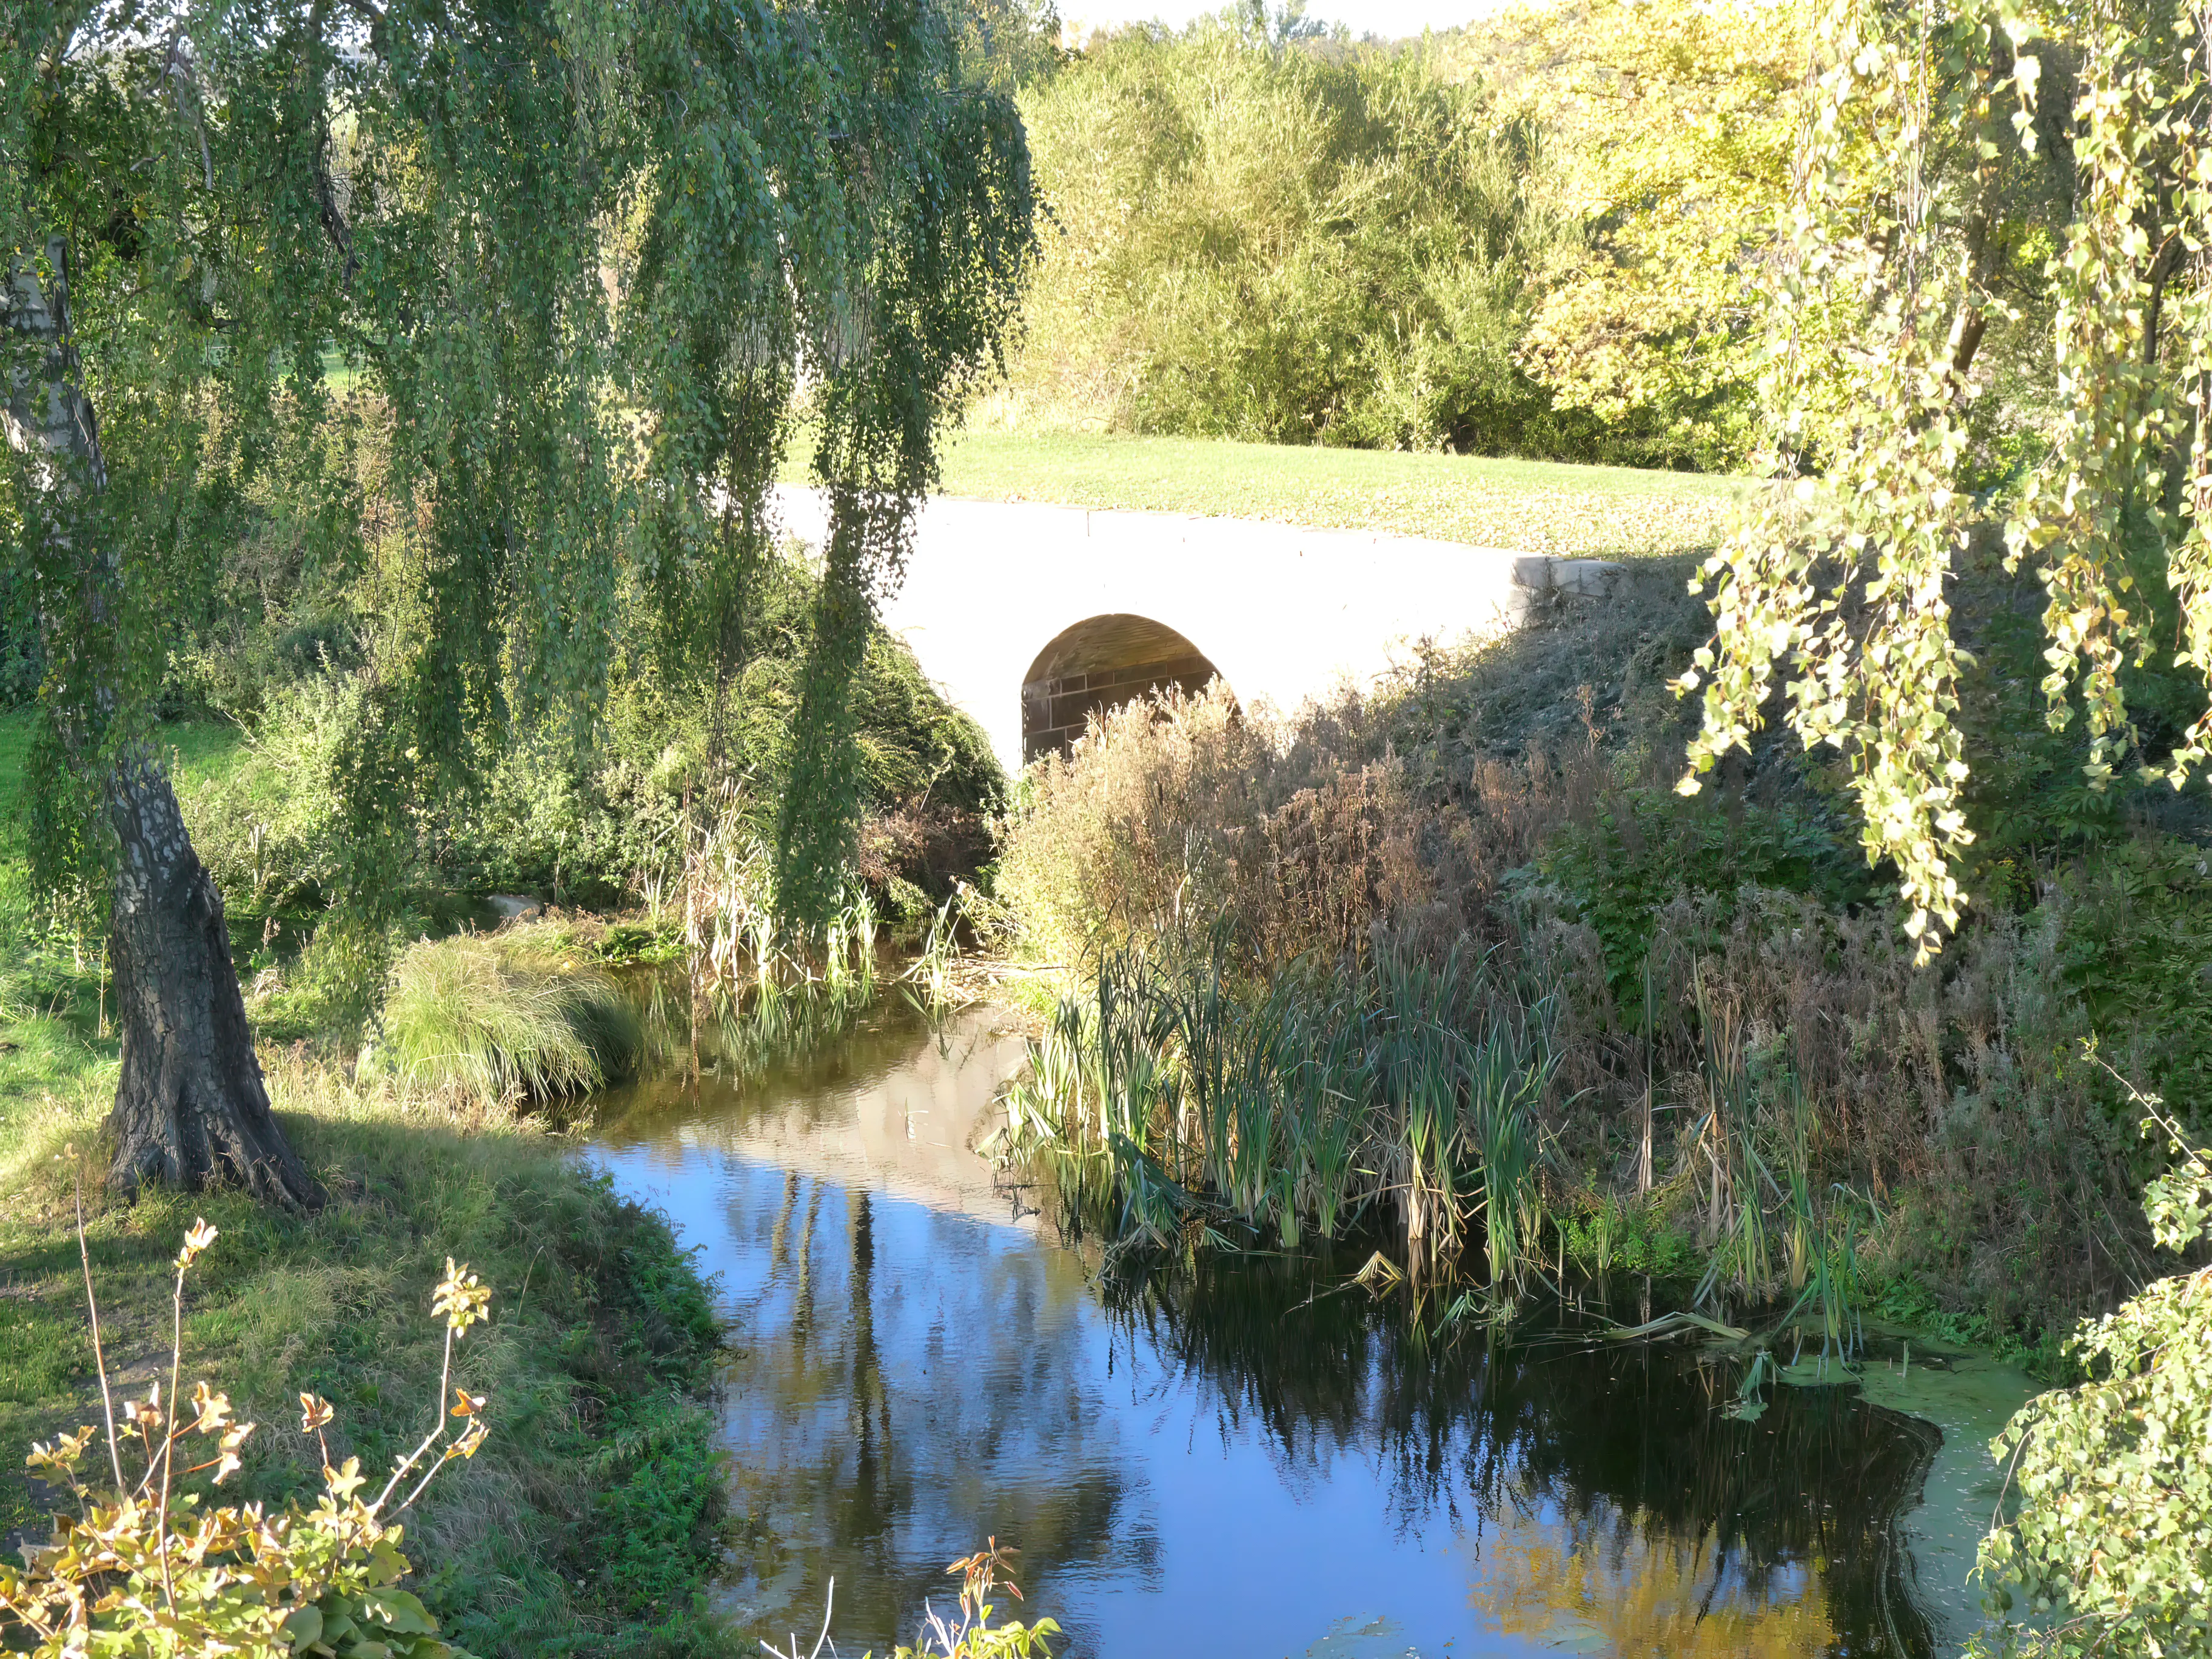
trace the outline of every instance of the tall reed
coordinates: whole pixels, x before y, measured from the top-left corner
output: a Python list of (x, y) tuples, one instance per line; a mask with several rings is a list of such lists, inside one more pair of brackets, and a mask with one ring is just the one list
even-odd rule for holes
[(1224, 933), (1203, 948), (1170, 955), (1131, 946), (1105, 951), (1085, 996), (1065, 1000), (1030, 1051), (1029, 1073), (1010, 1092), (1002, 1153), (1048, 1155), (1078, 1212), (1105, 1226), (1121, 1247), (1159, 1248), (1240, 1237), (1249, 1243), (1336, 1239), (1370, 1224), (1398, 1244), (1416, 1276), (1455, 1273), (1479, 1229), (1491, 1280), (1516, 1288), (1532, 1270), (1541, 1217), (1537, 1107), (1552, 1078), (1547, 1004), (1501, 981), (1486, 956), (1461, 949), (1437, 961), (1387, 949), (1365, 961), (1302, 962), (1267, 986), (1246, 988), (1234, 977)]
[(927, 1018), (939, 1020), (974, 1000), (956, 979), (955, 969), (960, 955), (959, 928), (966, 919), (967, 883), (959, 881), (935, 913), (918, 952), (900, 976), (905, 999)]
[(685, 944), (693, 980), (702, 988), (784, 988), (817, 983), (839, 993), (873, 985), (878, 918), (866, 885), (855, 878), (847, 879), (829, 919), (817, 928), (800, 928), (788, 920), (777, 888), (774, 853), (731, 794), (691, 841), (684, 861), (681, 902)]
[(1752, 1074), (1744, 1024), (1736, 1004), (1719, 995), (1699, 969), (1692, 976), (1703, 1048), (1693, 1100), (1698, 1115), (1686, 1136), (1689, 1174), (1701, 1177), (1706, 1192), (1705, 1233), (1711, 1255), (1692, 1301), (1705, 1305), (1725, 1286), (1765, 1301), (1784, 1287), (1796, 1298), (1785, 1324), (1810, 1307), (1820, 1323), (1822, 1356), (1848, 1359), (1858, 1346), (1856, 1194), (1840, 1186), (1818, 1195), (1812, 1176), (1815, 1127), (1812, 1104), (1794, 1066), (1771, 1062), (1759, 1078)]

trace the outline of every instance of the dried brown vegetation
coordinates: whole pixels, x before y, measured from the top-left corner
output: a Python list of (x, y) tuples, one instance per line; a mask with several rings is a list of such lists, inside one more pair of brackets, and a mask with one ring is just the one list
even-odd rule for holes
[(1295, 961), (1492, 950), (1496, 994), (1550, 999), (1552, 1075), (1541, 1111), (1547, 1195), (1555, 1216), (1640, 1206), (1646, 1224), (1732, 1250), (1745, 1191), (1796, 1163), (1812, 1204), (1853, 1218), (1859, 1286), (1917, 1316), (1965, 1317), (1991, 1336), (2039, 1340), (2081, 1310), (2108, 1306), (2156, 1270), (2136, 1198), (2145, 1170), (2106, 1074), (2081, 1058), (2088, 1037), (2136, 1076), (2173, 1070), (2195, 1037), (2196, 1003), (2093, 994), (2118, 969), (2146, 898), (2187, 908), (2212, 900), (2166, 837), (2141, 825), (2102, 847), (2057, 837), (1990, 867), (1991, 893), (1934, 968), (1919, 969), (1854, 836), (1802, 757), (1769, 748), (1705, 802), (1674, 797), (1684, 725), (1661, 684), (1702, 623), (1660, 574), (1626, 603), (1570, 602), (1528, 634), (1480, 652), (1424, 651), (1395, 682), (1286, 720), (1237, 708), (1224, 690), (1111, 714), (1069, 756), (1039, 765), (1006, 830), (999, 884), (1034, 959), (1088, 967), (1128, 948), (1171, 956), (1224, 926), (1237, 971), (1257, 998)]

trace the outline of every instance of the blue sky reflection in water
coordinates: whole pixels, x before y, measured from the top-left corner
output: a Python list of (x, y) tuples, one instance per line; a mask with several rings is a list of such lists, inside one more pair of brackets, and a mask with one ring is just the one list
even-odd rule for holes
[(1918, 1489), (1936, 1431), (1834, 1389), (1779, 1391), (1756, 1423), (1725, 1419), (1735, 1367), (1693, 1350), (1589, 1343), (1556, 1334), (1503, 1343), (1477, 1330), (1425, 1339), (1401, 1302), (1330, 1289), (1350, 1265), (1266, 1261), (1106, 1287), (1095, 1281), (1096, 1252), (1069, 1248), (966, 1150), (1019, 1045), (971, 1018), (939, 1038), (888, 1012), (798, 1062), (711, 1065), (696, 1093), (680, 1080), (640, 1083), (605, 1100), (595, 1153), (625, 1192), (665, 1207), (715, 1273), (733, 1334), (723, 1413), (738, 1510), (757, 1523), (721, 1590), (726, 1606), (760, 1632), (817, 1629), (827, 1579), (838, 1581), (834, 1637), (848, 1656), (913, 1637), (923, 1596), (944, 1595), (943, 1563), (994, 1535), (1021, 1546), (1028, 1611), (1058, 1617), (1069, 1637), (1056, 1650), (1116, 1659), (1313, 1655), (1331, 1659), (1564, 1651), (1647, 1655), (1920, 1655), (1936, 1649), (1890, 1522)]

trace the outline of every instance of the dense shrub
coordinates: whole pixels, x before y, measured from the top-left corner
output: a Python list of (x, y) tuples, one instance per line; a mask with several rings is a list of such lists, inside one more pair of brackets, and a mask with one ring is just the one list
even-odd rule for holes
[[(747, 629), (749, 653), (726, 690), (718, 689), (709, 664), (684, 683), (626, 662), (615, 675), (602, 726), (585, 750), (553, 733), (526, 738), (485, 758), (486, 792), (438, 823), (441, 854), (457, 878), (477, 890), (532, 891), (563, 902), (603, 902), (635, 895), (645, 884), (670, 880), (683, 863), (678, 827), (686, 801), (715, 798), (769, 840), (793, 757), (794, 720), (819, 582), (797, 556), (771, 562), (759, 574)], [(981, 826), (1002, 804), (1003, 781), (980, 726), (943, 702), (903, 643), (874, 626), (848, 696), (855, 718), (853, 752), (863, 815), (850, 851), (856, 861), (872, 846), (886, 886), (894, 877), (944, 896), (957, 862), (909, 820), (926, 820), (939, 839), (981, 846)]]
[[(467, 769), (481, 782), (363, 823), (362, 772), (383, 739), (377, 665), (347, 668), (328, 652), (302, 655), (294, 672), (257, 673), (242, 760), (180, 794), (197, 848), (217, 880), (250, 980), (268, 975), (256, 1012), (276, 1036), (352, 1036), (378, 1005), (396, 952), (413, 939), (478, 920), (471, 896), (521, 892), (568, 905), (672, 904), (686, 876), (685, 815), (694, 833), (773, 847), (795, 740), (793, 727), (818, 580), (796, 552), (757, 573), (745, 659), (722, 688), (710, 663), (677, 680), (626, 654), (617, 662), (598, 722), (585, 737), (520, 720)], [(878, 915), (915, 929), (990, 854), (988, 823), (1003, 802), (1004, 781), (980, 727), (942, 701), (905, 645), (873, 627), (850, 692), (860, 811), (847, 851), (852, 887), (866, 890)], [(273, 649), (264, 634), (292, 627), (280, 613), (252, 637)]]
[(264, 689), (261, 708), (245, 726), (249, 758), (191, 791), (185, 800), (196, 848), (223, 892), (228, 908), (241, 915), (272, 916), (322, 908), (340, 896), (346, 874), (342, 852), (347, 829), (344, 809), (333, 783), (339, 757), (366, 718), (360, 678), (318, 672)]
[(1641, 785), (1607, 791), (1587, 823), (1567, 823), (1521, 874), (1551, 884), (1566, 915), (1589, 928), (1602, 955), (1609, 988), (1617, 1004), (1626, 1006), (1637, 997), (1655, 946), (1662, 910), (1686, 894), (1717, 900), (1719, 920), (1731, 916), (1738, 892), (1765, 887), (1820, 895), (1833, 904), (1864, 898), (1869, 884), (1865, 866), (1824, 816), (1787, 805), (1769, 807), (1738, 799), (1727, 809), (1703, 797), (1686, 802), (1668, 791)]
[[(1265, 730), (1218, 683), (1201, 694), (1128, 704), (1105, 715), (1069, 757), (1051, 756), (1031, 769), (997, 871), (997, 888), (1019, 918), (1031, 953), (1073, 966), (1094, 964), (1105, 951), (1189, 926), (1203, 933), (1218, 916), (1233, 919), (1235, 937), (1268, 961), (1285, 962), (1307, 951), (1358, 951), (1377, 916), (1407, 917), (1436, 902), (1460, 833), (1451, 817), (1422, 812), (1395, 757), (1348, 768), (1281, 764)], [(1438, 843), (1423, 858), (1424, 836)]]
[(1654, 453), (1701, 469), (1738, 470), (1755, 454), (1761, 439), (1756, 386), (1765, 349), (1758, 301), (1785, 214), (1811, 15), (1802, 8), (1754, 0), (1683, 8), (1653, 0), (1570, 0), (1570, 3), (1522, 6), (1484, 27), (1480, 44), (1492, 84), (1546, 134), (1549, 197), (1581, 231), (1529, 275), (1528, 323), (1516, 344), (1516, 360), (1563, 410), (1643, 434)]
[(1223, 16), (1171, 35), (1141, 27), (1097, 37), (1067, 66), (1025, 91), (1022, 108), (1054, 225), (1028, 301), (1030, 331), (1006, 404), (1013, 419), (1261, 441), (1626, 459), (1645, 456), (1633, 425), (1562, 413), (1515, 362), (1528, 272), (1575, 231), (1532, 192), (1544, 143), (1537, 130), (1489, 100), (1449, 42), (1388, 46), (1273, 40), (1249, 22)]
[[(2026, 1591), (2039, 1627), (2009, 1631), (2008, 1645), (2047, 1657), (2142, 1652), (2178, 1659), (2212, 1652), (2212, 1267), (2158, 1279), (2107, 1317), (2082, 1322), (2069, 1346), (2088, 1382), (2040, 1396), (2014, 1417), (1991, 1448), (2019, 1485), (2018, 1512), (1984, 1541), (1980, 1564), (2003, 1605), (2014, 1605), (2013, 1588)], [(2147, 1114), (2142, 1127), (2175, 1157), (2175, 1166), (2147, 1191), (2144, 1209), (2159, 1246), (2179, 1253), (2199, 1245), (2212, 1212), (2212, 1165), (2160, 1109), (2161, 1102), (2126, 1087), (2132, 1106)]]

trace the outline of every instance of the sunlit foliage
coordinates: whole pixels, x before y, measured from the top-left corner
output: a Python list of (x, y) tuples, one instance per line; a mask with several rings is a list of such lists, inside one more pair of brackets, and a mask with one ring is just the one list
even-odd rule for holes
[(0, 1631), (38, 1659), (71, 1659), (79, 1655), (234, 1654), (260, 1659), (303, 1654), (332, 1659), (469, 1659), (445, 1640), (421, 1599), (398, 1585), (410, 1571), (400, 1521), (449, 1462), (473, 1457), (490, 1431), (486, 1397), (454, 1381), (455, 1343), (487, 1316), (491, 1292), (468, 1267), (448, 1258), (431, 1308), (446, 1322), (444, 1359), (428, 1435), (395, 1463), (374, 1498), (360, 1496), (372, 1483), (356, 1457), (331, 1452), (336, 1413), (319, 1394), (301, 1393), (300, 1432), (322, 1453), (322, 1487), (312, 1506), (296, 1498), (282, 1507), (216, 1502), (216, 1488), (242, 1467), (239, 1451), (258, 1425), (238, 1420), (229, 1396), (199, 1381), (188, 1403), (179, 1399), (185, 1278), (218, 1231), (196, 1219), (177, 1255), (167, 1389), (157, 1373), (143, 1400), (114, 1399), (87, 1255), (86, 1288), (104, 1422), (33, 1445), (26, 1462), (72, 1495), (78, 1514), (58, 1516), (52, 1543), (24, 1551), (25, 1568), (0, 1565)]
[[(40, 778), (51, 884), (91, 874), (101, 857), (81, 785), (140, 735), (178, 623), (191, 616), (260, 489), (301, 504), (320, 560), (356, 568), (397, 538), (404, 556), (379, 595), (406, 648), (378, 669), (374, 720), (335, 762), (356, 816), (355, 886), (371, 892), (377, 850), (410, 834), (427, 802), (466, 793), (486, 734), (593, 736), (617, 613), (632, 599), (652, 607), (665, 660), (726, 684), (747, 658), (747, 599), (770, 532), (764, 497), (802, 406), (833, 523), (799, 698), (799, 744), (779, 837), (784, 892), (802, 914), (835, 887), (849, 851), (858, 775), (847, 690), (878, 596), (899, 577), (913, 509), (936, 473), (936, 433), (951, 400), (994, 362), (1032, 247), (1027, 153), (1012, 102), (980, 79), (970, 21), (931, 0), (891, 4), (482, 6), (42, 0), (16, 12), (0, 55), (0, 244), (15, 282), (69, 293), (82, 380), (100, 420), (107, 487), (58, 490), (19, 455), (0, 485), (13, 588), (36, 610), (46, 645), (48, 732)], [(389, 447), (373, 493), (342, 455), (369, 441)]]
[(1074, 59), (1021, 99), (1052, 219), (1030, 299), (1032, 328), (1012, 388), (1017, 420), (1261, 441), (1527, 453), (1590, 453), (1604, 434), (1559, 428), (1544, 394), (1514, 362), (1526, 274), (1561, 228), (1529, 189), (1540, 173), (1540, 133), (1489, 100), (1454, 40), (1381, 46), (1291, 40), (1255, 17), (1222, 15), (1173, 35), (1138, 27), (1090, 40)]
[(1955, 716), (1962, 658), (1951, 630), (1948, 584), (1969, 553), (1981, 508), (1970, 465), (1984, 337), (2033, 323), (2008, 277), (2042, 252), (2056, 318), (2048, 340), (2058, 401), (2047, 447), (2005, 526), (2009, 562), (2037, 561), (2048, 593), (2046, 719), (2053, 730), (2086, 726), (2087, 781), (2100, 789), (2122, 764), (2181, 786), (2203, 758), (2204, 720), (2167, 755), (2144, 744), (2130, 719), (2122, 675), (2157, 656), (2200, 672), (2212, 661), (2212, 550), (2200, 520), (2209, 470), (2203, 391), (2212, 343), (2205, 243), (2212, 224), (2212, 148), (2206, 145), (2208, 20), (2199, 9), (2112, 5), (2047, 17), (2016, 7), (1892, 7), (1838, 0), (1821, 12), (1803, 100), (1789, 239), (1769, 289), (1766, 404), (1774, 489), (1741, 535), (1706, 566), (1719, 636), (1682, 684), (1705, 691), (1705, 731), (1692, 750), (1698, 772), (1747, 740), (1771, 691), (1785, 692), (1790, 725), (1806, 743), (1841, 750), (1863, 811), (1867, 853), (1895, 860), (1912, 935), (1925, 954), (1965, 902), (1956, 864), (1972, 837), (1960, 803), (1969, 764)]
[[(2074, 1358), (2092, 1377), (2081, 1387), (2041, 1395), (2014, 1418), (1992, 1447), (2021, 1488), (2017, 1518), (1992, 1530), (1981, 1552), (1981, 1571), (2008, 1604), (2013, 1585), (2025, 1591), (2044, 1629), (2025, 1641), (2032, 1652), (2050, 1656), (2104, 1653), (2203, 1656), (2212, 1645), (2212, 1267), (2156, 1280), (2109, 1316), (2084, 1322), (2070, 1343)], [(2148, 1136), (2163, 1142), (2177, 1164), (2148, 1188), (2144, 1206), (2160, 1247), (2184, 1251), (2203, 1237), (2212, 1209), (2212, 1168), (2162, 1112), (2160, 1101), (2130, 1090)]]
[(1581, 229), (1528, 273), (1534, 303), (1515, 357), (1560, 407), (1587, 410), (1612, 425), (1632, 421), (1659, 426), (1668, 449), (1706, 467), (1738, 467), (1754, 448), (1759, 289), (1788, 189), (1809, 19), (1803, 5), (1742, 0), (1685, 8), (1640, 0), (1586, 0), (1586, 3), (1534, 8), (1511, 17), (1493, 50), (1500, 95), (1527, 109), (1544, 131), (1550, 176), (1545, 188), (1564, 218)]

